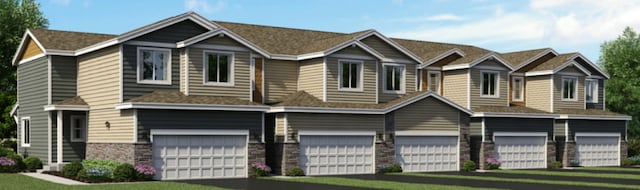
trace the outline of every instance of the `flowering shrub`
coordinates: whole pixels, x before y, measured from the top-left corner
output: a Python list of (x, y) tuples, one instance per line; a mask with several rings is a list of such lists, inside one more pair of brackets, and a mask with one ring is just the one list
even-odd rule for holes
[(254, 163), (250, 163), (250, 166), (252, 171), (255, 176), (267, 176), (267, 174), (271, 172), (271, 168), (265, 164), (260, 162), (252, 162)]
[(7, 157), (0, 157), (0, 172), (11, 172), (15, 170), (16, 162), (13, 160)]
[(109, 179), (112, 172), (112, 170), (106, 167), (102, 166), (97, 166), (90, 168), (86, 169), (86, 173), (87, 177), (94, 179)]
[(134, 167), (136, 172), (136, 176), (138, 179), (151, 180), (154, 176), (156, 173), (156, 171), (154, 167), (150, 165), (139, 164), (141, 165), (137, 165)]
[(492, 170), (499, 169), (501, 164), (501, 161), (495, 158), (487, 158), (486, 161), (486, 169), (488, 170)]

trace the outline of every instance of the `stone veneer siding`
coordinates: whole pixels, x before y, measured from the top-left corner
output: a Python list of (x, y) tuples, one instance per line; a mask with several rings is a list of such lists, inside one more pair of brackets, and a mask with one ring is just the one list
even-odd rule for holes
[(107, 160), (111, 160), (125, 163), (136, 164), (152, 164), (152, 145), (147, 143), (86, 143), (86, 159)]
[(626, 141), (621, 141), (620, 144), (620, 162), (621, 162), (620, 164), (622, 167), (624, 159), (628, 157), (628, 145)]
[(572, 141), (570, 142), (565, 142), (564, 145), (563, 158), (562, 163), (564, 167), (569, 167), (570, 165), (570, 161), (576, 159), (576, 143)]
[(275, 143), (273, 147), (274, 155), (274, 160), (270, 163), (273, 163), (272, 169), (272, 173), (278, 175), (287, 175), (287, 171), (292, 168), (299, 167), (299, 153), (300, 155), (299, 147), (299, 143)]
[(459, 148), (459, 169), (463, 170), (464, 163), (465, 161), (470, 160), (471, 160), (471, 145), (470, 128), (469, 124), (470, 122), (470, 118), (468, 117), (460, 117), (460, 121)]
[(377, 166), (395, 164), (395, 145), (392, 139), (388, 138), (386, 141), (382, 142), (376, 142), (374, 151), (375, 151), (375, 164), (374, 166), (377, 174), (379, 171), (379, 167)]
[(547, 167), (550, 167), (552, 162), (556, 161), (556, 142), (549, 140), (547, 143), (547, 163)]
[(487, 142), (483, 142), (481, 143), (479, 161), (478, 166), (479, 164), (479, 169), (484, 170), (485, 168), (485, 161), (487, 158), (494, 157), (494, 142), (488, 141)]

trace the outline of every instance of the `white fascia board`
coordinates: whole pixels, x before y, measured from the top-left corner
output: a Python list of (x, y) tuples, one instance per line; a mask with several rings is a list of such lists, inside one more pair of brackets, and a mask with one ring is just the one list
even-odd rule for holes
[(459, 136), (459, 132), (457, 130), (455, 131), (436, 131), (418, 130), (408, 130), (404, 131), (396, 131), (395, 134), (397, 136)]
[(466, 69), (470, 68), (470, 64), (463, 63), (463, 64), (446, 65), (442, 67), (442, 71), (456, 70), (461, 69)]
[(519, 113), (506, 113), (486, 112), (474, 112), (472, 116), (473, 117), (500, 117), (519, 118), (546, 118), (551, 119), (556, 118), (560, 115), (556, 114), (539, 114)]
[(467, 55), (464, 52), (458, 48), (454, 48), (452, 49), (447, 51), (429, 60), (428, 60), (421, 64), (420, 65), (418, 68), (422, 69), (426, 67), (428, 67), (434, 63), (449, 56), (453, 54), (457, 54), (463, 57)]
[(176, 47), (180, 48), (189, 46), (202, 41), (203, 40), (213, 37), (220, 34), (225, 35), (232, 39), (249, 48), (257, 52), (261, 55), (266, 57), (270, 57), (270, 53), (260, 48), (254, 44), (234, 33), (223, 28), (219, 28), (221, 29), (216, 29), (196, 36), (176, 43)]
[(576, 58), (580, 58), (586, 62), (592, 67), (595, 69), (607, 79), (608, 79), (611, 77), (598, 66), (585, 57), (580, 53), (576, 53), (576, 55), (575, 55), (571, 58), (572, 60)]
[(280, 54), (271, 54), (270, 56), (266, 56), (266, 57), (271, 59), (282, 60), (297, 61), (298, 59), (298, 57), (294, 55)]
[(182, 41), (176, 42), (176, 47), (178, 48), (182, 48), (199, 42), (203, 40), (208, 39), (217, 35), (221, 34), (221, 33), (223, 29), (217, 29), (215, 30), (209, 31), (193, 37)]
[(16, 115), (17, 111), (19, 107), (19, 105), (17, 102), (13, 107), (11, 111), (10, 112), (10, 116), (12, 116)]
[(375, 131), (367, 131), (347, 130), (298, 130), (298, 136), (373, 136), (377, 135)]
[(620, 133), (606, 132), (576, 132), (574, 136), (579, 137), (577, 136), (590, 137), (620, 137), (621, 135)]
[(51, 49), (47, 49), (46, 51), (45, 49), (45, 54), (47, 55), (51, 55), (68, 56), (75, 56), (77, 55), (75, 51), (69, 50), (61, 50)]
[(264, 112), (269, 110), (269, 106), (249, 105), (219, 105), (197, 104), (183, 104), (161, 103), (152, 103), (130, 102), (125, 103), (116, 104), (115, 109), (123, 110), (124, 109), (163, 109), (186, 110), (208, 110), (231, 111), (251, 111)]
[(554, 69), (553, 72), (554, 74), (559, 72), (569, 66), (575, 66), (577, 68), (586, 75), (588, 76), (592, 74), (586, 69), (576, 62), (574, 61), (569, 61)]
[(494, 59), (496, 60), (506, 67), (510, 69), (509, 70), (513, 71), (514, 70), (510, 63), (502, 58), (498, 55), (495, 53), (489, 53), (484, 56), (469, 63), (470, 66), (468, 67), (473, 67), (483, 62), (488, 59)]
[(523, 62), (518, 64), (513, 70), (515, 71), (522, 68), (523, 67), (540, 58), (548, 54), (549, 53), (551, 53), (557, 56), (558, 54), (556, 51), (550, 48), (546, 48), (548, 49), (544, 51), (529, 59)]
[(526, 71), (525, 76), (530, 77), (530, 76), (534, 76), (549, 75), (554, 74), (554, 71), (552, 70), (542, 70), (544, 71), (539, 71), (527, 72)]
[(134, 40), (130, 41), (124, 42), (124, 44), (129, 45), (144, 46), (148, 46), (166, 48), (177, 48), (177, 45), (173, 43), (165, 43), (157, 42), (139, 41), (132, 41)]
[(474, 114), (471, 110), (467, 109), (464, 107), (455, 103), (455, 102), (449, 100), (437, 94), (430, 91), (426, 93), (419, 96), (414, 97), (403, 102), (390, 107), (385, 110), (385, 114), (398, 109), (411, 104), (418, 101), (428, 97), (432, 97), (459, 110), (460, 111), (464, 112), (470, 115)]
[(352, 43), (366, 51), (377, 58), (383, 60), (381, 59), (385, 59), (385, 58), (382, 54), (365, 44), (359, 41), (355, 41)]
[(627, 121), (632, 120), (632, 117), (630, 116), (616, 116), (596, 115), (575, 115), (561, 114), (563, 115), (559, 115), (556, 119), (572, 119), (591, 120), (622, 120)]
[(378, 109), (368, 109), (346, 108), (335, 108), (313, 107), (290, 107), (286, 106), (288, 107), (273, 107), (266, 113), (329, 113), (352, 114), (385, 114), (384, 110)]
[(65, 110), (63, 111), (89, 111), (89, 106), (87, 105), (47, 105), (45, 106), (44, 107), (44, 111)]
[(296, 57), (296, 60), (303, 60), (317, 58), (326, 56), (327, 54), (323, 52), (312, 52), (314, 53), (303, 54), (298, 56), (294, 56)]
[(97, 50), (105, 48), (119, 43), (123, 41), (116, 39), (118, 38), (114, 38), (109, 40), (92, 45), (84, 48), (79, 49), (75, 51), (71, 51), (73, 54), (73, 56), (77, 56), (92, 52)]
[(549, 134), (546, 132), (494, 132), (493, 135), (496, 136), (514, 136), (518, 137), (533, 136), (543, 136), (545, 137)]
[(37, 55), (36, 55), (26, 59), (22, 60), (21, 59), (18, 63), (18, 65), (32, 61), (46, 56), (46, 54), (42, 53)]

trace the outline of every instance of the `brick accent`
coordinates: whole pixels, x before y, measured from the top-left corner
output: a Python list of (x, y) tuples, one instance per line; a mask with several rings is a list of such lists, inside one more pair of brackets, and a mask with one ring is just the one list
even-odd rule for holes
[(471, 141), (469, 125), (469, 117), (462, 117), (460, 118), (459, 151), (459, 169), (462, 170), (463, 168), (464, 162), (468, 160), (471, 160)]
[(620, 161), (621, 161), (620, 165), (622, 166), (624, 164), (622, 163), (624, 159), (628, 157), (628, 146), (627, 142), (623, 140), (623, 141), (620, 142)]
[(383, 142), (377, 142), (375, 145), (375, 163), (374, 167), (376, 167), (376, 174), (378, 171), (378, 166), (383, 165), (390, 165), (395, 163), (395, 145), (393, 141), (387, 141)]
[(482, 142), (480, 149), (480, 154), (478, 166), (479, 166), (479, 169), (484, 170), (485, 168), (485, 161), (487, 158), (494, 157), (494, 142), (486, 141), (488, 142)]
[(135, 144), (131, 143), (86, 143), (86, 159), (111, 160), (126, 163), (135, 164), (135, 151), (136, 149)]
[(562, 162), (564, 167), (566, 167), (570, 166), (570, 161), (576, 159), (576, 143), (572, 141), (570, 142), (566, 142), (564, 143), (563, 158)]
[(143, 143), (139, 144), (135, 144), (135, 155), (134, 160), (135, 158), (135, 164), (143, 164), (152, 165), (152, 144), (150, 143)]
[(548, 141), (547, 144), (547, 168), (549, 168), (550, 167), (552, 162), (556, 161), (556, 143), (552, 141)]

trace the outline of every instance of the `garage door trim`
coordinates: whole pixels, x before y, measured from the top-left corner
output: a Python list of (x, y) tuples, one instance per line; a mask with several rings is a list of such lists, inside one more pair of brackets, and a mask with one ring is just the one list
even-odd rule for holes
[(591, 137), (621, 137), (621, 134), (619, 133), (602, 133), (584, 132), (576, 132), (575, 135), (576, 137), (580, 136)]
[(407, 130), (403, 131), (396, 131), (395, 134), (397, 136), (459, 136), (459, 131), (426, 131), (420, 130), (422, 131), (414, 130)]
[(326, 130), (298, 130), (298, 136), (374, 136), (376, 135), (376, 131), (367, 131), (341, 130), (334, 130), (330, 131)]
[[(496, 141), (496, 137), (544, 137), (544, 142), (543, 146), (545, 146), (544, 149), (544, 164), (548, 163), (548, 154), (547, 145), (549, 141), (547, 132), (494, 132), (493, 135), (493, 139), (494, 145)], [(495, 154), (499, 153), (497, 152), (499, 151), (495, 150)]]
[(153, 142), (153, 136), (156, 135), (200, 135), (204, 136), (213, 135), (230, 135), (247, 136), (247, 138), (249, 134), (249, 130), (230, 130), (208, 129), (151, 129), (150, 132), (150, 141)]

